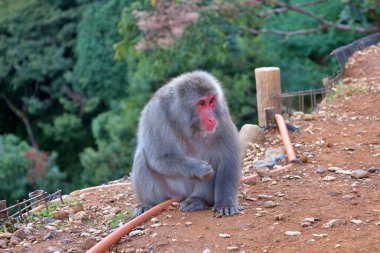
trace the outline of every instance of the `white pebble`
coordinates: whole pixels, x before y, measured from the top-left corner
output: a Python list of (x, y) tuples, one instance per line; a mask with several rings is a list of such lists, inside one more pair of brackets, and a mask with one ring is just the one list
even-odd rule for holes
[(219, 237), (224, 238), (229, 238), (232, 237), (228, 234), (219, 234)]
[(301, 232), (297, 231), (286, 231), (285, 234), (291, 236), (296, 236), (301, 235)]

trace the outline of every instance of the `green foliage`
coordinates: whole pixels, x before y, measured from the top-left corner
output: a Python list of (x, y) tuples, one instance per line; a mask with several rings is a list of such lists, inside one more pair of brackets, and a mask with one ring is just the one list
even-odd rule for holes
[(15, 200), (27, 197), (27, 192), (37, 189), (42, 189), (48, 192), (53, 192), (60, 188), (65, 175), (60, 171), (56, 163), (57, 154), (53, 152), (47, 157), (47, 161), (44, 168), (44, 176), (37, 176), (33, 177), (33, 182), (28, 181), (27, 177), (28, 173), (29, 162), (26, 158), (26, 152), (32, 148), (24, 141), (20, 140), (17, 136), (10, 134), (7, 135), (0, 135), (0, 182), (8, 182), (6, 183), (0, 184), (0, 199), (6, 199), (11, 202), (14, 202)]
[(126, 223), (131, 216), (132, 214), (131, 210), (126, 210), (128, 211), (122, 212), (114, 216), (109, 223), (109, 228), (114, 229), (118, 228), (121, 222), (122, 224)]
[(24, 141), (20, 140), (17, 136), (9, 134), (10, 135), (0, 135), (0, 182), (4, 182), (0, 184), (0, 199), (6, 199), (12, 201), (24, 197), (27, 190), (27, 162), (24, 155), (25, 151), (29, 149), (29, 145)]
[(126, 95), (126, 70), (125, 62), (116, 62), (113, 58), (113, 51), (112, 47), (115, 41), (119, 41), (120, 37), (117, 28), (120, 14), (122, 9), (129, 1), (125, 0), (113, 0), (109, 1), (98, 1), (87, 7), (78, 26), (78, 37), (75, 49), (78, 58), (75, 64), (71, 81), (75, 90), (80, 91), (88, 97), (92, 98), (97, 97), (107, 104), (113, 99), (122, 97)]

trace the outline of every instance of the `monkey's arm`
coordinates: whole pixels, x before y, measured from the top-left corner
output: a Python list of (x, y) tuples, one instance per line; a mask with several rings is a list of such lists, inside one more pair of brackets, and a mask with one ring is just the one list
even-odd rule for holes
[(217, 211), (221, 216), (230, 215), (238, 214), (237, 193), (238, 187), (241, 175), (240, 165), (239, 158), (239, 146), (237, 142), (232, 140), (237, 138), (232, 138), (224, 137), (219, 147), (219, 151), (223, 154), (216, 173), (215, 178), (215, 186), (214, 190), (215, 196), (215, 204), (213, 210)]

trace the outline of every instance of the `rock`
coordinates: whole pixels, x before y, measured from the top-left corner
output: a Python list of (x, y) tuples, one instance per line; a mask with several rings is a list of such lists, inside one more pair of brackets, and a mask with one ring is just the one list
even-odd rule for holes
[(72, 206), (70, 206), (71, 208), (74, 212), (75, 213), (77, 213), (84, 210), (84, 208), (83, 204), (76, 204)]
[(286, 231), (285, 234), (291, 236), (297, 236), (301, 235), (301, 232), (297, 231)]
[(0, 249), (3, 248), (7, 248), (7, 241), (9, 240), (4, 239), (0, 239)]
[(82, 244), (82, 248), (85, 250), (88, 250), (93, 247), (96, 243), (96, 239), (94, 238), (85, 238)]
[(251, 124), (247, 124), (243, 125), (239, 132), (239, 138), (241, 154), (241, 159), (243, 159), (245, 155), (245, 153), (249, 145), (248, 144), (249, 142), (253, 143), (257, 143), (261, 142), (265, 139), (265, 135), (263, 131), (259, 126)]
[(79, 211), (79, 212), (74, 214), (72, 218), (73, 220), (82, 221), (87, 220), (89, 219), (86, 212), (84, 211)]
[(32, 248), (32, 244), (27, 242), (24, 242), (22, 245), (22, 247), (27, 250), (28, 250)]
[(188, 226), (192, 225), (194, 223), (190, 222), (186, 222), (185, 225)]
[(10, 239), (12, 235), (12, 234), (7, 232), (5, 233), (0, 232), (0, 239)]
[(329, 167), (327, 170), (330, 172), (334, 172), (338, 170), (341, 170), (341, 168), (337, 167)]
[(275, 216), (275, 220), (278, 221), (282, 221), (286, 219), (286, 215), (284, 214), (278, 214)]
[(325, 173), (326, 171), (324, 167), (319, 167), (316, 171), (316, 173), (321, 174)]
[(232, 237), (228, 234), (219, 234), (219, 237), (224, 238), (229, 238)]
[(352, 199), (354, 197), (351, 195), (344, 195), (342, 198), (346, 201), (348, 201)]
[(156, 223), (150, 226), (153, 228), (157, 228), (162, 226), (162, 224), (160, 223)]
[(315, 120), (315, 118), (313, 114), (304, 114), (302, 117), (303, 120), (306, 121), (310, 121)]
[(327, 176), (322, 179), (324, 181), (333, 181), (337, 178), (333, 176)]
[(42, 253), (59, 253), (63, 252), (63, 250), (57, 247), (51, 247), (53, 246), (49, 247)]
[(20, 238), (16, 236), (12, 236), (10, 240), (10, 244), (16, 245), (20, 243), (22, 240), (21, 238), (20, 240)]
[(51, 213), (53, 214), (51, 215), (55, 218), (53, 219), (64, 219), (68, 217), (68, 213), (64, 211), (55, 211)]
[[(15, 236), (23, 240), (24, 239), (26, 239), (28, 234), (27, 233), (23, 228), (17, 230), (12, 234)], [(30, 232), (29, 233), (30, 235)]]
[(306, 156), (300, 156), (300, 159), (302, 163), (307, 163), (308, 161), (308, 157)]
[(272, 196), (270, 195), (263, 194), (259, 194), (257, 195), (258, 199), (272, 199)]
[(301, 227), (308, 227), (312, 226), (312, 223), (307, 221), (304, 221), (300, 223)]
[(211, 250), (210, 249), (206, 249), (201, 252), (203, 253), (211, 253)]
[(72, 241), (71, 240), (67, 238), (63, 238), (59, 241), (62, 241), (60, 242), (64, 244), (68, 244)]
[(141, 235), (144, 233), (142, 230), (133, 230), (135, 231), (131, 231), (128, 235), (131, 237)]
[(51, 231), (45, 235), (44, 238), (45, 240), (52, 239), (56, 237), (56, 232), (55, 231)]
[[(55, 220), (53, 218), (49, 217), (46, 217), (42, 219), (42, 222), (46, 224), (49, 224), (54, 222)], [(54, 218), (54, 215), (53, 216)]]
[(356, 179), (368, 178), (369, 176), (369, 172), (364, 170), (354, 170), (353, 172), (352, 170), (351, 177), (352, 177)]
[(308, 217), (303, 220), (306, 222), (311, 222), (312, 223), (316, 221), (320, 221), (321, 219), (313, 217)]
[(277, 206), (278, 204), (272, 201), (266, 201), (265, 203), (264, 201), (263, 207), (268, 208), (272, 208)]
[(312, 234), (312, 236), (322, 238), (322, 237), (326, 237), (329, 235), (327, 234)]
[(238, 251), (241, 249), (239, 247), (235, 246), (228, 246), (227, 249), (227, 251)]
[(331, 220), (325, 224), (321, 226), (324, 228), (329, 228), (334, 227), (340, 225), (342, 225), (344, 222), (342, 220), (338, 219), (335, 219)]
[(352, 173), (352, 171), (344, 170), (336, 170), (335, 173), (338, 174), (351, 175)]
[(363, 224), (363, 221), (361, 220), (354, 219), (349, 222), (356, 224), (357, 225)]
[(378, 169), (380, 168), (374, 167), (370, 167), (372, 168), (368, 168), (367, 171), (370, 173), (375, 173), (380, 170)]
[(151, 222), (156, 223), (159, 221), (158, 218), (155, 217), (151, 219)]

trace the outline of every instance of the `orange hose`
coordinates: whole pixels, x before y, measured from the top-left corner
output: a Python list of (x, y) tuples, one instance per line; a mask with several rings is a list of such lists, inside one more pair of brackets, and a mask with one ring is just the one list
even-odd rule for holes
[[(175, 200), (174, 199), (170, 199), (166, 201), (159, 204), (138, 216), (122, 226), (104, 238), (90, 249), (86, 253), (100, 253), (106, 250), (118, 241), (121, 240), (119, 239), (133, 230), (133, 229), (149, 219), (153, 216), (158, 214), (162, 211), (170, 206)], [(296, 161), (296, 156), (293, 148), (291, 144), (290, 138), (287, 130), (285, 122), (282, 116), (277, 113), (275, 116), (280, 132), (287, 155), (289, 162)], [(271, 174), (291, 168), (294, 165), (291, 163), (287, 165), (276, 169), (269, 172)], [(242, 178), (240, 182), (243, 183), (255, 180), (259, 175), (253, 175), (246, 177)]]
[(148, 220), (153, 216), (158, 214), (162, 211), (170, 206), (176, 199), (169, 199), (157, 205), (145, 212), (130, 221), (117, 229), (106, 237), (104, 238), (97, 244), (87, 251), (87, 253), (99, 253), (104, 251), (110, 247), (115, 243), (122, 237), (130, 232), (136, 227)]
[(288, 160), (291, 163), (297, 161), (297, 159), (293, 148), (291, 143), (289, 135), (287, 129), (285, 121), (281, 115), (277, 114), (275, 116), (282, 140), (287, 154)]

